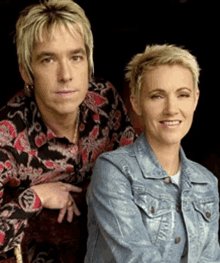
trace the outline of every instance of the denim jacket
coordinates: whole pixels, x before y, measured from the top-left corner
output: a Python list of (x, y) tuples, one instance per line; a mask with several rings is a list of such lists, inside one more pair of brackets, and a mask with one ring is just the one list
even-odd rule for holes
[(103, 154), (97, 159), (87, 196), (88, 208), (88, 223), (89, 235), (85, 263), (180, 263), (215, 263), (220, 262), (220, 249), (218, 241), (219, 207), (219, 200), (217, 184), (217, 180), (212, 173), (202, 166), (187, 159), (182, 149), (180, 149), (181, 167), (181, 183), (179, 187), (171, 182), (165, 171), (158, 162), (143, 133), (133, 144), (120, 148), (115, 151)]

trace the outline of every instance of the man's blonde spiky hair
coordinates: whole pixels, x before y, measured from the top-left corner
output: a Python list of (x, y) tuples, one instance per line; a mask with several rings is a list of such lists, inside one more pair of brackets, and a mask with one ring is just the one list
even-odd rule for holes
[(77, 4), (71, 0), (44, 0), (44, 2), (39, 4), (31, 5), (27, 7), (21, 12), (16, 25), (16, 31), (15, 40), (17, 49), (18, 61), (19, 65), (24, 69), (29, 79), (30, 85), (34, 82), (31, 64), (32, 54), (33, 48), (35, 43), (42, 40), (43, 30), (46, 29), (49, 34), (47, 35), (51, 36), (55, 27), (64, 25), (71, 31), (73, 25), (75, 25), (78, 31), (81, 33), (84, 40), (87, 56), (89, 64), (89, 70), (90, 76), (93, 72), (93, 38), (90, 23), (88, 19), (85, 14), (84, 10)]

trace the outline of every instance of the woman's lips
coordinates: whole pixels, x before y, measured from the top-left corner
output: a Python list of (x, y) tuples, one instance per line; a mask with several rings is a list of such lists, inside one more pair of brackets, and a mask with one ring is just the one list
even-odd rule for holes
[(161, 124), (166, 127), (170, 128), (174, 128), (180, 125), (181, 123), (181, 121), (179, 120), (167, 121), (169, 120), (165, 121), (167, 120), (163, 121), (160, 121)]

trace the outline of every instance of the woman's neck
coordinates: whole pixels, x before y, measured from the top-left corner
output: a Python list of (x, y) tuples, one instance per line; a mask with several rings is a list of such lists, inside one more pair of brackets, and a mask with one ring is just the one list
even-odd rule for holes
[(176, 144), (166, 145), (162, 145), (158, 143), (153, 143), (148, 141), (158, 161), (165, 171), (166, 171), (168, 175), (173, 175), (177, 174), (180, 168), (180, 158), (179, 153), (180, 147), (180, 143)]

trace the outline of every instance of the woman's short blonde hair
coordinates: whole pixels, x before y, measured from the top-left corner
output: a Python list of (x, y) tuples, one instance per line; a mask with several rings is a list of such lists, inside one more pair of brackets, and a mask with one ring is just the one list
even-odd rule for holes
[(15, 40), (17, 49), (18, 61), (19, 65), (24, 69), (28, 77), (30, 82), (29, 84), (33, 84), (34, 81), (31, 64), (33, 47), (36, 42), (42, 41), (43, 30), (46, 29), (48, 33), (52, 33), (55, 27), (63, 25), (67, 27), (71, 31), (73, 25), (75, 25), (82, 35), (85, 45), (89, 67), (89, 71), (90, 77), (93, 72), (94, 68), (93, 63), (93, 36), (91, 30), (91, 26), (89, 21), (85, 14), (84, 10), (77, 4), (71, 0), (44, 0), (44, 2), (42, 3), (29, 6), (22, 10), (16, 24), (16, 31)]
[(179, 65), (189, 69), (192, 74), (195, 89), (198, 89), (199, 75), (200, 69), (196, 59), (190, 52), (185, 49), (178, 47), (174, 45), (169, 45), (163, 44), (165, 45), (157, 45), (147, 46), (144, 52), (136, 55), (128, 64), (126, 68), (127, 69), (126, 78), (129, 82), (130, 89), (132, 94), (139, 96), (141, 89), (143, 76), (145, 73), (154, 69), (161, 65)]

